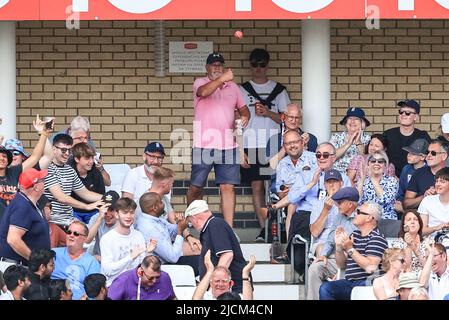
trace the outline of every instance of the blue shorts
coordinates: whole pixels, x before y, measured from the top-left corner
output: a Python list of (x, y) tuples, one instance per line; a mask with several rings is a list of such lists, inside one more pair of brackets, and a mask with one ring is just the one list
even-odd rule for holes
[(73, 213), (73, 217), (80, 221), (86, 223), (84, 224), (88, 224), (92, 216), (99, 212), (97, 211), (99, 210), (95, 210), (95, 211), (90, 213), (78, 212), (74, 210)]
[(240, 185), (240, 164), (238, 160), (238, 156), (237, 148), (226, 150), (193, 148), (192, 155), (191, 185), (198, 187), (205, 187), (208, 176), (213, 167), (215, 172), (215, 181), (217, 185), (224, 184)]

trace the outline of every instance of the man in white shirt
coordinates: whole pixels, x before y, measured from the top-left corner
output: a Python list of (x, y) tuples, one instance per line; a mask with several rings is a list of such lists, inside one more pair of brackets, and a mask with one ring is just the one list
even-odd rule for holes
[(430, 251), (429, 255), (420, 277), (420, 283), (427, 287), (430, 300), (442, 300), (449, 292), (449, 269), (447, 265), (447, 256), (445, 247), (440, 243), (435, 243)]
[(22, 297), (31, 285), (30, 275), (30, 271), (25, 267), (21, 265), (10, 265), (5, 271), (3, 275), (4, 280), (8, 291), (0, 295), (0, 300), (26, 300)]

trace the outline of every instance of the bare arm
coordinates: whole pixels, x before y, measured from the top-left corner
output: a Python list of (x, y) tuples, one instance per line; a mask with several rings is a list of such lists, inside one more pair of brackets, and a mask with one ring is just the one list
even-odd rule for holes
[(38, 142), (33, 150), (33, 151), (29, 158), (22, 163), (23, 171), (33, 167), (38, 163), (41, 158), (43, 154), (47, 139), (47, 134), (44, 130), (40, 135), (40, 137)]
[(85, 188), (80, 189), (75, 191), (76, 194), (85, 200), (89, 202), (94, 202), (100, 200), (101, 200), (102, 196), (101, 194), (91, 191), (84, 187)]
[(134, 199), (133, 194), (128, 192), (122, 192), (122, 197), (126, 197), (130, 199)]
[(49, 190), (58, 202), (74, 207), (79, 208), (85, 210), (92, 210), (96, 208), (100, 203), (95, 202), (90, 204), (86, 204), (77, 200), (70, 196), (65, 194), (61, 189), (59, 185), (55, 185), (51, 187), (50, 186)]
[(403, 205), (404, 209), (407, 209), (418, 208), (419, 205), (424, 197), (424, 195), (418, 196), (417, 197), (417, 193), (412, 191), (407, 190), (404, 197)]
[(230, 265), (233, 259), (233, 252), (231, 251), (227, 252), (225, 252), (221, 254), (218, 262), (217, 266), (223, 266), (227, 268), (229, 268)]
[(281, 160), (285, 157), (286, 153), (284, 147), (282, 146), (278, 153), (275, 155), (269, 160), (270, 166), (272, 169), (276, 169), (277, 166), (280, 160)]
[(243, 300), (253, 300), (253, 292), (250, 279), (250, 273), (253, 268), (254, 268), (256, 261), (255, 255), (251, 255), (249, 261), (243, 269), (242, 272), (242, 278), (245, 279), (249, 279), (247, 280), (243, 280), (243, 288), (242, 290)]
[(204, 263), (206, 267), (206, 273), (197, 286), (192, 297), (192, 300), (202, 300), (204, 297), (205, 292), (206, 292), (210, 282), (214, 268), (214, 266), (211, 261), (210, 254), (210, 250), (208, 250), (204, 257)]
[(39, 167), (42, 169), (47, 169), (51, 163), (53, 159), (53, 152), (52, 145), (49, 140), (48, 138), (47, 138), (43, 155), (39, 161)]
[(388, 298), (385, 292), (385, 291), (381, 277), (379, 278), (374, 279), (373, 284), (373, 288), (374, 294), (377, 300), (387, 300)]
[(23, 237), (27, 231), (25, 230), (12, 225), (10, 225), (8, 231), (7, 238), (7, 242), (12, 248), (15, 252), (23, 257), (28, 261), (31, 253), (31, 250), (25, 243), (22, 238), (24, 238)]
[(218, 78), (207, 83), (199, 87), (196, 93), (197, 97), (206, 97), (210, 95), (221, 86), (226, 82), (229, 81), (233, 80), (233, 74), (231, 69), (228, 69)]

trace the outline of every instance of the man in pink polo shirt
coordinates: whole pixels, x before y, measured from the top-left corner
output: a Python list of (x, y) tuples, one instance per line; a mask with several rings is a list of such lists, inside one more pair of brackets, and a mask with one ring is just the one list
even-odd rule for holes
[(224, 57), (215, 51), (209, 55), (206, 61), (207, 77), (196, 79), (193, 87), (195, 119), (193, 126), (193, 144), (191, 182), (187, 194), (188, 204), (197, 199), (201, 199), (208, 175), (213, 167), (215, 171), (215, 182), (220, 188), (222, 210), (225, 221), (232, 227), (235, 208), (235, 196), (234, 185), (240, 184), (239, 172), (240, 168), (237, 146), (233, 132), (235, 119), (234, 110), (238, 110), (244, 128), (248, 123), (250, 114), (238, 86), (233, 81), (233, 74), (230, 68), (224, 71)]

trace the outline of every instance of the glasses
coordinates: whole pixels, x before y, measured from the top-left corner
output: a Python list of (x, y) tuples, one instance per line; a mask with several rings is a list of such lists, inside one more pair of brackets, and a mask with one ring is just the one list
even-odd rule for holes
[(254, 68), (258, 68), (257, 67), (261, 68), (265, 68), (267, 65), (267, 63), (265, 62), (251, 62), (251, 66)]
[(88, 137), (86, 136), (79, 136), (81, 137), (76, 137), (72, 139), (75, 140), (83, 142), (88, 140)]
[(62, 154), (68, 153), (70, 154), (72, 149), (70, 148), (64, 148), (56, 146), (54, 147), (60, 150)]
[(76, 231), (73, 231), (69, 229), (69, 230), (66, 231), (67, 236), (68, 235), (72, 235), (72, 234), (76, 237), (83, 236), (87, 236), (84, 234), (80, 233)]
[(164, 158), (164, 156), (160, 156), (152, 155), (148, 153), (145, 153), (147, 157), (148, 157), (152, 160), (157, 160), (158, 162), (162, 162)]
[(442, 154), (446, 152), (439, 152), (432, 150), (430, 152), (430, 149), (427, 153), (427, 154), (431, 154), (432, 156), (436, 156), (438, 154)]
[(291, 121), (295, 121), (300, 119), (300, 117), (298, 116), (294, 116), (286, 115), (287, 116), (285, 117)]
[(12, 152), (13, 156), (17, 156), (21, 155), (21, 152), (16, 150), (13, 150)]
[(316, 154), (315, 154), (317, 159), (318, 159), (322, 158), (327, 159), (331, 156), (336, 155), (333, 153), (326, 152), (320, 153), (322, 152), (316, 152)]
[(386, 160), (384, 159), (379, 159), (373, 158), (369, 160), (369, 163), (373, 164), (377, 163), (382, 164), (386, 164)]
[(406, 116), (410, 116), (412, 113), (413, 115), (417, 113), (403, 110), (399, 110), (398, 113), (401, 115), (405, 114)]
[(369, 216), (371, 214), (362, 211), (359, 209), (357, 209), (357, 214), (361, 215), (365, 215)]
[(142, 272), (142, 276), (143, 274), (147, 280), (151, 282), (156, 281), (160, 278), (160, 274), (159, 276), (148, 276), (144, 270), (142, 269), (144, 268), (141, 268)]
[(292, 146), (300, 143), (302, 141), (300, 140), (296, 140), (288, 142), (284, 141), (284, 145), (288, 146)]

